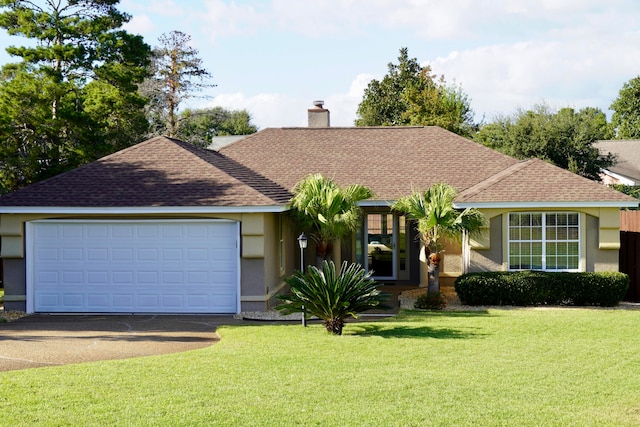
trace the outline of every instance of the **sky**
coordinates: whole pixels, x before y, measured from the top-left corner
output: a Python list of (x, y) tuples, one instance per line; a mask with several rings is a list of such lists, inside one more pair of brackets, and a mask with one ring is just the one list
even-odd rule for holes
[[(640, 0), (215, 0), (121, 0), (119, 8), (133, 17), (125, 27), (129, 32), (142, 35), (149, 45), (157, 47), (159, 35), (176, 30), (189, 34), (216, 86), (184, 102), (181, 107), (200, 108), (218, 106), (230, 109), (247, 109), (258, 128), (307, 126), (307, 112), (315, 100), (322, 100), (331, 113), (331, 126), (352, 126), (365, 89), (370, 81), (385, 76), (389, 62), (397, 63), (400, 48), (407, 47), (410, 56), (462, 89), (470, 98), (476, 122), (484, 122), (544, 103), (555, 109), (597, 107), (611, 116), (610, 106), (624, 83), (640, 74)], [(6, 46), (21, 42), (5, 34), (0, 35), (0, 64), (13, 60), (3, 51)]]

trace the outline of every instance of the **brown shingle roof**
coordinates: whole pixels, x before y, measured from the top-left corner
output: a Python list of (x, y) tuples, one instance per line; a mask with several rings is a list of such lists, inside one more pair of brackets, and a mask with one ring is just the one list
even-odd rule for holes
[(625, 203), (638, 201), (631, 197), (600, 184), (577, 175), (539, 159), (531, 159), (516, 164), (467, 189), (460, 194), (455, 201), (459, 203), (518, 202), (538, 202), (542, 204), (550, 202), (604, 202)]
[(165, 137), (156, 137), (83, 166), (0, 197), (0, 206), (108, 207), (191, 206), (270, 206), (286, 203), (291, 196), (286, 190), (234, 161), (215, 152), (198, 148), (190, 144)]
[(198, 148), (190, 144), (164, 137), (157, 137), (68, 172), (0, 197), (0, 206), (33, 207), (243, 207), (286, 205), (296, 183), (311, 173), (321, 173), (335, 180), (340, 185), (361, 184), (373, 189), (377, 201), (391, 201), (417, 190), (423, 190), (438, 182), (449, 183), (461, 192), (457, 201), (467, 203), (500, 202), (610, 202), (627, 204), (634, 199), (539, 160), (522, 162), (437, 127), (373, 127), (369, 128), (294, 128), (266, 129), (223, 148), (218, 152)]
[(373, 189), (376, 200), (394, 200), (409, 193), (415, 189), (425, 189), (437, 182), (444, 181), (462, 191), (518, 162), (517, 160), (438, 127), (370, 127), (366, 128), (282, 128), (266, 129), (220, 149), (220, 153), (243, 164), (287, 189), (292, 190), (296, 183), (307, 175), (313, 173), (321, 173), (335, 180), (340, 185), (361, 184)]

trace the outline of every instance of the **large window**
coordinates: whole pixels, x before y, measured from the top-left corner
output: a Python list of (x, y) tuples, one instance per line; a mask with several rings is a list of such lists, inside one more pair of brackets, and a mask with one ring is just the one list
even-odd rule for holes
[(509, 256), (508, 263), (510, 270), (526, 270), (579, 271), (580, 251), (580, 233), (579, 214), (574, 212), (536, 213), (509, 213), (508, 240)]

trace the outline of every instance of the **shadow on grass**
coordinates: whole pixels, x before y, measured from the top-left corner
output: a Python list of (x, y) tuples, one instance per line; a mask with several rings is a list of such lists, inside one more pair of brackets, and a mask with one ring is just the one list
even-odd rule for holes
[(447, 328), (436, 328), (425, 326), (414, 327), (401, 325), (391, 327), (381, 324), (369, 324), (365, 325), (359, 325), (355, 328), (351, 327), (353, 329), (359, 329), (358, 331), (354, 331), (354, 335), (363, 336), (376, 336), (384, 338), (424, 338), (447, 339), (468, 339), (481, 337), (483, 335), (466, 330), (459, 330)]
[(399, 322), (422, 322), (427, 318), (434, 317), (443, 318), (441, 317), (458, 318), (488, 317), (495, 315), (486, 310), (456, 311), (438, 311), (416, 310), (401, 310), (399, 314), (394, 319)]
[[(372, 323), (364, 323), (350, 326), (354, 330), (354, 335), (365, 336), (377, 336), (385, 338), (424, 338), (447, 339), (463, 339), (478, 338), (485, 334), (474, 333), (471, 329), (438, 328), (425, 325), (432, 318), (440, 318), (444, 317), (451, 318), (460, 318), (487, 317), (492, 316), (487, 310), (471, 311), (429, 311), (403, 310), (396, 317), (385, 319), (380, 322)], [(421, 324), (414, 326), (410, 324), (415, 322)]]

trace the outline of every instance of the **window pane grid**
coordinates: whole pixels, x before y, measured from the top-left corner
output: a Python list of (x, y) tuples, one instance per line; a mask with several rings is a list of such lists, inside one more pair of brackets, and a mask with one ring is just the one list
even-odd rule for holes
[(510, 270), (522, 270), (526, 269), (543, 270), (579, 270), (580, 250), (579, 213), (559, 212), (557, 213), (511, 213), (508, 220), (509, 258), (508, 264)]

